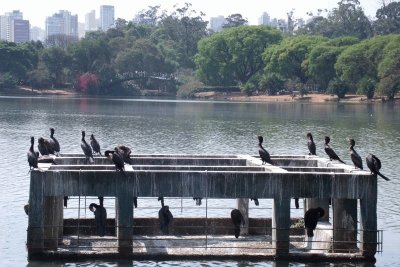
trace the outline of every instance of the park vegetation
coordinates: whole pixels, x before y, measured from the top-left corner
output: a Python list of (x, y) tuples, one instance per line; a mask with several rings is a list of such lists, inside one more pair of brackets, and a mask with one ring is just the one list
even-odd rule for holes
[[(311, 17), (308, 23), (298, 28), (292, 23), (286, 33), (267, 26), (249, 26), (247, 20), (239, 14), (233, 14), (228, 17), (222, 31), (214, 33), (207, 29), (208, 22), (204, 20), (205, 13), (194, 11), (188, 3), (170, 13), (161, 10), (158, 5), (139, 12), (139, 21), (131, 22), (118, 18), (114, 27), (106, 32), (96, 31), (87, 33), (85, 37), (78, 41), (62, 36), (53, 36), (44, 42), (34, 42), (18, 44), (0, 41), (0, 90), (10, 91), (21, 85), (36, 89), (53, 88), (70, 88), (83, 94), (98, 95), (129, 95), (150, 94), (189, 97), (202, 88), (213, 88), (226, 91), (239, 89), (247, 94), (264, 93), (272, 95), (297, 91), (302, 95), (312, 91), (334, 94), (341, 98), (350, 93), (357, 93), (367, 97), (382, 96), (393, 100), (400, 88), (400, 2), (392, 1), (378, 9), (374, 20), (365, 16), (358, 0), (341, 0), (336, 7), (323, 16), (321, 11)], [(287, 13), (290, 22), (293, 13)]]

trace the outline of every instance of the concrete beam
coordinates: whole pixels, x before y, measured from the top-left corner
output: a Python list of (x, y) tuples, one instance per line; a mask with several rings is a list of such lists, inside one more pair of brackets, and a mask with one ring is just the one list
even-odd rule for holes
[(276, 197), (278, 198), (274, 198), (273, 210), (272, 225), (272, 243), (275, 250), (275, 255), (278, 257), (284, 257), (288, 255), (289, 251), (289, 247), (290, 239), (289, 241), (290, 221), (290, 198), (286, 197), (280, 198)]

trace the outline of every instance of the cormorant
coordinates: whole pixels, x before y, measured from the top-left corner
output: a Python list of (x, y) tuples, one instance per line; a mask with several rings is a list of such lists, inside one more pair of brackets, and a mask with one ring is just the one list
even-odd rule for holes
[(258, 206), (259, 206), (259, 203), (258, 198), (252, 198), (249, 200), (254, 201), (255, 205)]
[(50, 138), (49, 142), (51, 146), (54, 151), (55, 155), (57, 155), (58, 157), (60, 150), (60, 146), (58, 141), (54, 136), (55, 130), (54, 128), (50, 128)]
[(114, 150), (120, 155), (125, 163), (132, 164), (132, 161), (130, 157), (131, 151), (132, 150), (128, 147), (124, 145), (118, 145)]
[[(98, 234), (101, 238), (102, 237), (105, 235), (106, 229), (107, 213), (105, 208), (95, 203), (91, 203), (89, 206), (89, 210), (93, 212), (94, 212), (97, 229)], [(95, 208), (95, 210), (92, 209)]]
[(96, 140), (93, 134), (91, 134), (90, 139), (90, 144), (93, 150), (93, 153), (96, 153), (100, 155), (101, 156), (102, 156), (99, 142)]
[(81, 147), (83, 151), (85, 156), (86, 156), (86, 160), (93, 164), (94, 161), (93, 155), (92, 153), (92, 149), (89, 144), (85, 141), (85, 131), (82, 131)]
[(262, 161), (262, 164), (268, 163), (272, 165), (273, 165), (273, 163), (270, 157), (270, 154), (266, 151), (262, 145), (263, 141), (263, 137), (262, 136), (258, 136), (259, 142), (258, 147), (259, 145), (259, 154)]
[(98, 196), (100, 206), (103, 207), (104, 205), (103, 206), (104, 201), (104, 197), (102, 196)]
[(52, 154), (54, 154), (54, 150), (49, 141), (48, 140), (43, 138), (44, 137), (39, 137), (38, 140), (38, 149), (40, 153), (42, 156)]
[(312, 208), (306, 211), (304, 218), (305, 227), (307, 230), (307, 235), (308, 237), (312, 237), (314, 236), (313, 232), (315, 229), (317, 225), (319, 219), (324, 216), (325, 210), (320, 207), (316, 208)]
[(24, 205), (24, 210), (27, 216), (28, 214), (29, 216), (29, 204), (25, 204), (27, 205)]
[(27, 157), (30, 169), (28, 170), (30, 171), (34, 168), (38, 168), (38, 162), (39, 152), (35, 151), (34, 150), (34, 138), (32, 135), (31, 140), (31, 145), (27, 153)]
[(161, 230), (163, 234), (169, 234), (169, 226), (172, 222), (173, 218), (173, 216), (169, 209), (169, 206), (165, 206), (164, 203), (164, 199), (163, 197), (159, 197), (158, 200), (161, 201), (161, 206), (162, 206), (158, 213), (159, 217), (160, 229)]
[(120, 170), (120, 171), (124, 172), (124, 162), (121, 156), (117, 151), (107, 150), (105, 152), (105, 157), (109, 158), (115, 164), (116, 170)]
[(355, 144), (355, 143), (354, 139), (349, 139), (350, 145), (350, 153), (351, 159), (355, 167), (355, 168), (359, 168), (359, 169), (363, 170), (363, 163), (361, 158), (354, 148)]
[(295, 200), (295, 205), (296, 209), (299, 209), (299, 198), (294, 198)]
[(63, 203), (64, 207), (67, 208), (69, 196), (64, 196)]
[(193, 201), (194, 199), (196, 201), (196, 205), (199, 206), (201, 206), (202, 202), (202, 198), (197, 197), (193, 197)]
[(137, 197), (133, 197), (133, 203), (135, 208), (137, 208)]
[(375, 155), (371, 154), (369, 154), (366, 158), (366, 162), (368, 167), (373, 174), (381, 176), (381, 177), (387, 181), (391, 180), (385, 176), (384, 175), (380, 173), (381, 165), (381, 161)]
[(313, 137), (311, 133), (307, 133), (307, 135), (306, 135), (308, 140), (307, 145), (310, 153), (308, 154), (311, 155), (316, 155), (316, 146), (313, 140)]
[(244, 218), (241, 212), (237, 209), (233, 209), (231, 212), (231, 218), (232, 222), (234, 225), (234, 234), (236, 238), (238, 238), (240, 234), (240, 226), (245, 224)]
[(330, 160), (337, 160), (342, 163), (345, 164), (337, 155), (333, 149), (329, 146), (330, 138), (327, 136), (325, 136), (325, 151), (328, 156), (329, 156)]

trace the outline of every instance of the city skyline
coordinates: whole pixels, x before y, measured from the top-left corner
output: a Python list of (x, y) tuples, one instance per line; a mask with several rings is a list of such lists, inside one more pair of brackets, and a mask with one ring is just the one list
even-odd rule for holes
[[(189, 1), (179, 0), (148, 0), (135, 3), (119, 0), (112, 0), (106, 1), (102, 0), (84, 1), (77, 2), (73, 1), (54, 1), (50, 2), (41, 0), (36, 1), (22, 0), (14, 0), (2, 3), (0, 10), (0, 14), (14, 10), (19, 10), (23, 13), (24, 19), (29, 20), (31, 27), (35, 27), (45, 28), (45, 22), (46, 18), (62, 10), (66, 10), (70, 12), (74, 15), (78, 15), (78, 20), (81, 24), (85, 22), (85, 15), (92, 10), (96, 10), (96, 16), (98, 19), (101, 5), (111, 5), (115, 7), (115, 19), (122, 18), (129, 21), (133, 19), (135, 15), (142, 10), (152, 6), (160, 5), (162, 10), (167, 10), (167, 12), (172, 12), (176, 3), (180, 8), (187, 2), (192, 4), (192, 9), (196, 11), (201, 11), (205, 13), (204, 19), (209, 21), (211, 17), (223, 16), (227, 17), (231, 14), (240, 13), (243, 17), (248, 19), (249, 23), (253, 25), (258, 24), (258, 18), (266, 11), (271, 17), (280, 18), (287, 18), (286, 13), (294, 9), (294, 17), (299, 18), (307, 18), (306, 13), (310, 11), (316, 13), (318, 9), (326, 9), (330, 10), (337, 6), (338, 0), (311, 0), (297, 1), (283, 0), (279, 1), (280, 5), (277, 5), (275, 1), (264, 1), (261, 5), (259, 0), (235, 1), (221, 0), (210, 5), (204, 1), (196, 0)], [(360, 0), (361, 5), (366, 15), (372, 18), (375, 16), (376, 11), (381, 5), (379, 0)]]

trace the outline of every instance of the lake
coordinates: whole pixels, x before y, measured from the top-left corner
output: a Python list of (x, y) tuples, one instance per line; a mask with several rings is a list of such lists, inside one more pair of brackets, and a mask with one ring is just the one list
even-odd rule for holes
[[(378, 229), (383, 230), (383, 252), (376, 255), (376, 266), (400, 266), (398, 251), (400, 244), (400, 199), (397, 195), (400, 191), (400, 182), (397, 175), (400, 170), (400, 105), (387, 103), (381, 104), (309, 103), (283, 102), (249, 103), (241, 102), (161, 100), (143, 99), (116, 99), (13, 97), (0, 97), (0, 146), (5, 155), (0, 165), (0, 266), (218, 266), (279, 266), (271, 262), (258, 263), (226, 261), (165, 262), (141, 262), (87, 261), (79, 263), (63, 262), (34, 262), (28, 263), (25, 245), (28, 219), (22, 207), (28, 202), (29, 188), (29, 168), (26, 157), (26, 153), (30, 145), (30, 136), (49, 138), (49, 127), (56, 128), (55, 136), (60, 142), (62, 153), (82, 153), (80, 146), (81, 130), (85, 130), (89, 136), (93, 132), (103, 149), (112, 148), (117, 144), (124, 144), (133, 148), (133, 153), (168, 154), (257, 154), (257, 135), (264, 135), (264, 145), (271, 154), (308, 154), (306, 132), (312, 132), (317, 146), (317, 155), (326, 156), (323, 150), (323, 140), (325, 135), (331, 136), (331, 144), (337, 153), (346, 163), (350, 164), (348, 138), (354, 138), (356, 142), (356, 149), (364, 160), (369, 152), (378, 156), (382, 162), (381, 172), (392, 179), (388, 182), (378, 177)], [(282, 266), (322, 266), (313, 264), (287, 263)], [(215, 211), (216, 216), (230, 216), (220, 211)], [(335, 266), (333, 263), (324, 266)], [(261, 216), (255, 212), (254, 216)]]

